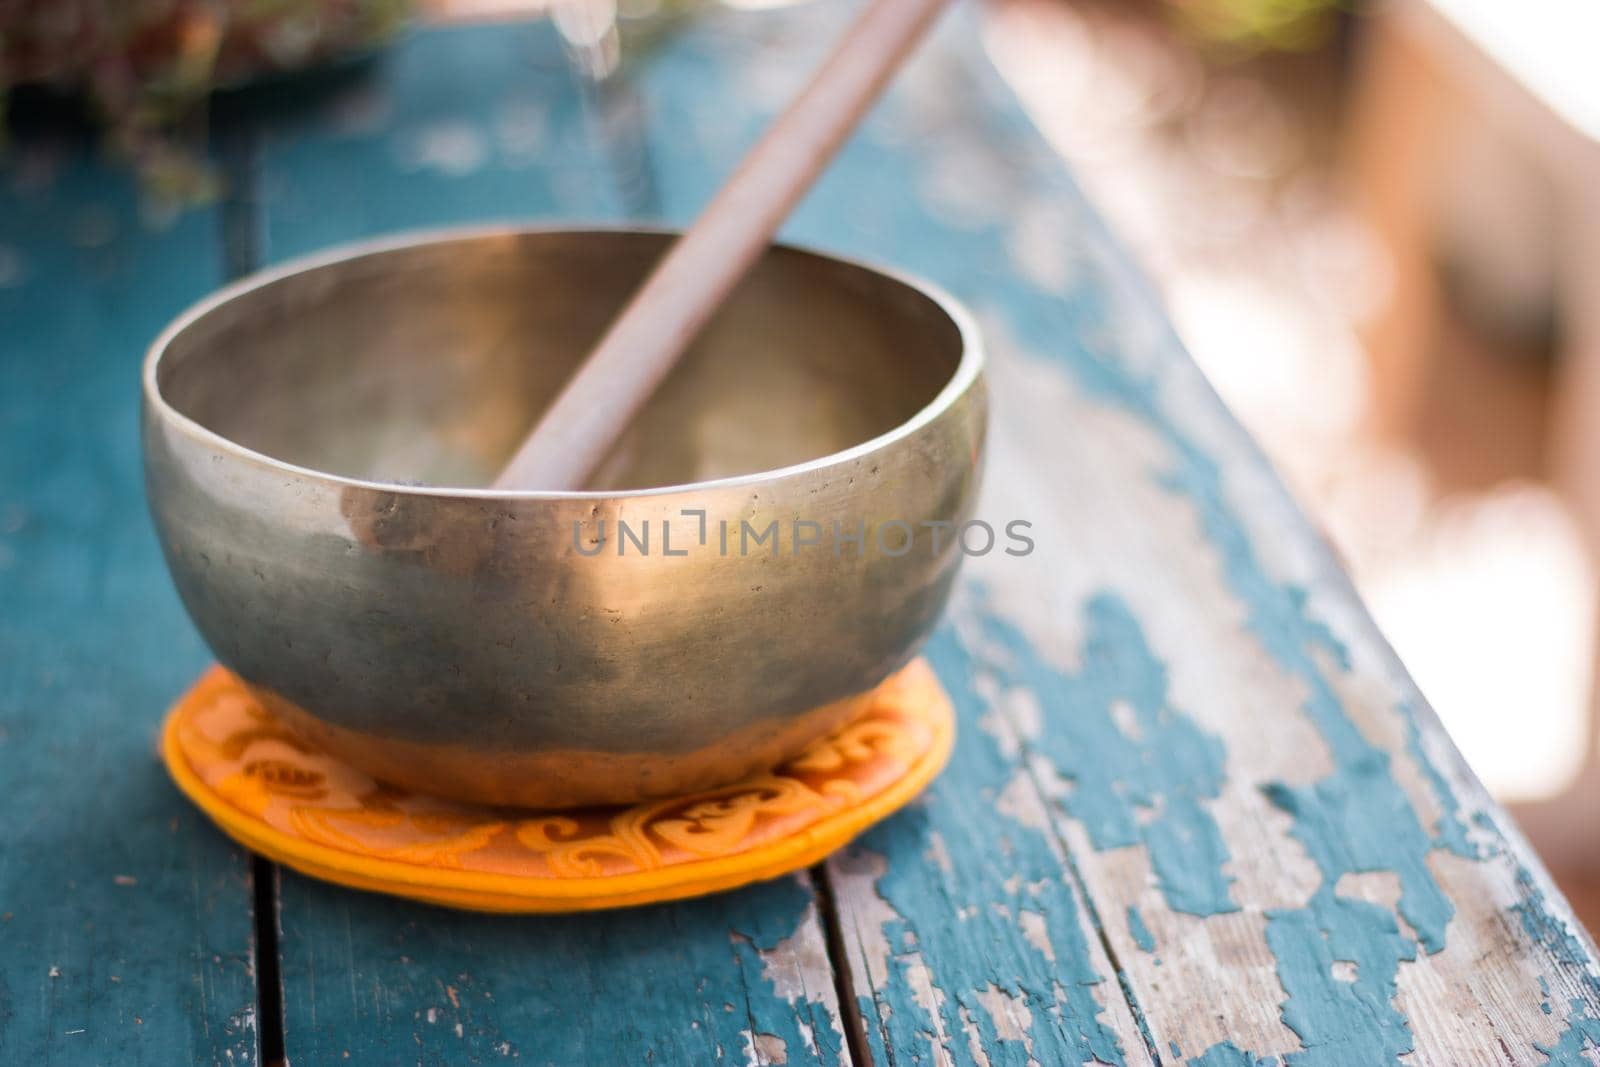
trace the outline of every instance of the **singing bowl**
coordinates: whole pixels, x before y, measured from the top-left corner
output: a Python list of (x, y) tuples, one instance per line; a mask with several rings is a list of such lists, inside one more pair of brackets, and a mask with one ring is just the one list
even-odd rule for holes
[(980, 478), (986, 411), (981, 349), (971, 319), (948, 298), (899, 274), (788, 246), (768, 250), (621, 439), (585, 492), (498, 491), (484, 488), (675, 235), (661, 231), (498, 228), (413, 235), (337, 250), (242, 281), (184, 313), (155, 341), (144, 368), (143, 441), (148, 497), (170, 572), (189, 614), (219, 659), (302, 738), (382, 781), (460, 801), (538, 807), (631, 802), (715, 787), (779, 763), (863, 709), (874, 688), (912, 657), (939, 617), (963, 555), (951, 529), (970, 519)]

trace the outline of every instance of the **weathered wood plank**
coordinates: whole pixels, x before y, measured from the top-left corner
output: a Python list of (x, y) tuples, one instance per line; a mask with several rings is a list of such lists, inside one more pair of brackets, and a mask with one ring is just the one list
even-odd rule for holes
[[(1030, 557), (973, 559), (967, 588), (933, 660), (961, 703), (974, 701), (1029, 774), (994, 798), (966, 785), (959, 763), (931, 796), (926, 815), (932, 829), (975, 817), (945, 806), (984, 804), (994, 835), (947, 846), (946, 892), (972, 892), (986, 866), (1013, 869), (1012, 824), (1041, 791), (1051, 799), (1049, 828), (1069, 846), (1086, 895), (1159, 1056), (1219, 1063), (1270, 1055), (1294, 1064), (1511, 1062), (1591, 1062), (1600, 1057), (1600, 979), (1593, 948), (1526, 848), (1479, 786), (1374, 628), (1327, 549), (1173, 339), (1154, 301), (957, 28), (911, 72), (880, 123), (844, 157), (794, 233), (931, 274), (980, 310), (992, 349), (995, 421), (985, 517), (1031, 519), (1040, 549)], [(881, 845), (883, 869), (870, 894), (839, 893), (846, 923), (915, 935), (926, 988), (971, 996), (974, 976), (1019, 959), (1010, 946), (988, 954), (941, 935), (947, 913), (993, 899), (895, 891), (917, 877), (917, 854), (884, 829), (864, 843)], [(882, 1033), (892, 1048), (906, 993), (868, 957), (861, 1009), (892, 1007)], [(970, 1057), (954, 1039), (938, 1051), (959, 1063)], [(895, 205), (859, 222), (860, 205)], [(848, 858), (828, 870), (848, 882)]]
[[(814, 887), (804, 875), (702, 901), (587, 916), (524, 918), (461, 914), (335, 889), (286, 873), (280, 883), (280, 942), (285, 1051), (290, 1062), (495, 1062), (511, 1058), (534, 1063), (849, 1063)], [(617, 218), (640, 186), (641, 174), (614, 166), (611, 155), (639, 163), (641, 147), (596, 137), (594, 100), (586, 104), (548, 24), (434, 29), (413, 36), (377, 70), (334, 91), (309, 117), (269, 119), (262, 129), (259, 177), (267, 254), (278, 258), (381, 232), (448, 223), (533, 216), (583, 220)]]
[(200, 210), (170, 222), (141, 220), (132, 178), (97, 163), (76, 143), (27, 141), (14, 147), (0, 176), (0, 781), (9, 813), (0, 829), (0, 1061), (8, 1063), (251, 1063), (257, 1059), (248, 864), (244, 854), (211, 830), (170, 785), (154, 754), (160, 715), (209, 659), (172, 591), (144, 507), (138, 445), (139, 368), (144, 348), (164, 321), (221, 280), (215, 218)]
[[(956, 21), (897, 88), (887, 109), (849, 149), (786, 233), (930, 274), (980, 310), (993, 350), (995, 428), (985, 517), (1031, 519), (1040, 548), (1032, 557), (975, 559), (951, 628), (933, 647), (934, 662), (962, 705), (995, 739), (964, 734), (961, 756), (922, 807), (923, 835), (904, 818), (870, 835), (856, 852), (831, 863), (859, 999), (879, 1055), (926, 1054), (960, 1063), (1019, 1056), (1044, 1033), (1037, 1010), (978, 1013), (987, 984), (1039, 996), (1027, 949), (970, 932), (949, 917), (1017, 907), (1002, 880), (1037, 861), (1016, 843), (1018, 813), (1049, 809), (1048, 829), (1067, 845), (1157, 1056), (1215, 1063), (1278, 1055), (1295, 1064), (1375, 1062), (1577, 1062), (1595, 1058), (1599, 989), (1593, 946), (1467, 769), (1368, 619), (1334, 560), (1182, 351), (1152, 298), (972, 48), (973, 26)], [(748, 68), (703, 67), (696, 92), (765, 106), (782, 97), (780, 56), (795, 34), (780, 19), (721, 23), (752, 56)], [(669, 206), (698, 199), (706, 185), (672, 186), (696, 145), (655, 144)], [(650, 93), (684, 124), (694, 102), (664, 81)], [(712, 134), (733, 141), (761, 121), (722, 114)], [(926, 857), (934, 834), (945, 875), (929, 877)], [(1001, 1040), (1002, 1015), (1024, 1040)], [(976, 1043), (959, 1031), (972, 1018)]]

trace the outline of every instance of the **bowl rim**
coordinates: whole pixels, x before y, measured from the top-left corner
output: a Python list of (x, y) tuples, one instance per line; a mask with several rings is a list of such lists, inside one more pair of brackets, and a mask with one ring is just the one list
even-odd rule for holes
[(162, 395), (157, 373), (163, 356), (179, 335), (220, 307), (255, 290), (313, 270), (404, 249), (474, 239), (568, 233), (681, 235), (682, 231), (671, 227), (598, 223), (527, 224), (504, 222), (414, 229), (328, 247), (245, 276), (218, 289), (181, 312), (154, 338), (141, 367), (144, 404), (164, 422), (206, 445), (250, 463), (332, 485), (411, 495), (484, 500), (595, 500), (661, 496), (691, 491), (733, 488), (814, 472), (859, 458), (918, 432), (946, 411), (979, 380), (985, 360), (980, 334), (972, 314), (942, 287), (898, 269), (788, 241), (774, 242), (768, 247), (815, 256), (869, 271), (901, 284), (927, 298), (955, 324), (962, 346), (959, 361), (949, 379), (926, 405), (892, 429), (843, 450), (780, 468), (694, 482), (621, 490), (533, 490), (423, 485), (355, 478), (290, 463), (239, 444), (181, 412)]

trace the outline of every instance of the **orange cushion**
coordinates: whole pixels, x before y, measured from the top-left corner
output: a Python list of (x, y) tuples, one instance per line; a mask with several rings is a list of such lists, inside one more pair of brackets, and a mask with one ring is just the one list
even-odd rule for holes
[(954, 740), (954, 716), (947, 696), (927, 662), (918, 659), (883, 684), (867, 712), (774, 771), (701, 793), (631, 806), (544, 812), (475, 807), (390, 788), (308, 746), (275, 719), (221, 666), (208, 671), (169, 713), (163, 736), (163, 757), (178, 787), (234, 839), (270, 859), (329, 882), (457, 907), (498, 912), (557, 912), (605, 908), (701, 895), (775, 877), (813, 864), (911, 800), (943, 769)]

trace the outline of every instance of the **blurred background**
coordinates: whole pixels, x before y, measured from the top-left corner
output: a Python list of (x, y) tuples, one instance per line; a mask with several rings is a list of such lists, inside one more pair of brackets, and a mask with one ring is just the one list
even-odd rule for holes
[[(1513, 810), (1591, 929), (1600, 929), (1600, 740), (1596, 727), (1596, 551), (1600, 544), (1600, 74), (1584, 51), (1600, 38), (1600, 4), (1575, 0), (983, 0), (984, 41), (997, 67), (1102, 212), (1161, 287), (1178, 330), (1229, 406), (1247, 424), (1345, 560), (1380, 624), (1486, 785)], [(153, 218), (219, 194), (202, 142), (211, 91), (372, 53), (413, 19), (470, 20), (520, 15), (548, 5), (530, 0), (0, 0), (0, 88), (13, 131), (67, 106), (92, 115), (108, 148), (142, 176)], [(579, 69), (598, 86), (710, 0), (564, 0), (553, 13)], [(0, 244), (0, 287), (20, 268)]]

